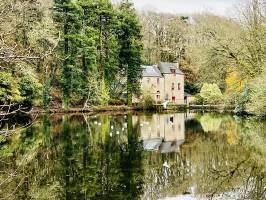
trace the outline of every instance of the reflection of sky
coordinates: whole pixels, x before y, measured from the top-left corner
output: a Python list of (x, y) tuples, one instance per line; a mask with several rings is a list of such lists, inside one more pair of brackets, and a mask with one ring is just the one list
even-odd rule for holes
[[(239, 3), (244, 2), (248, 0), (133, 0), (134, 3), (136, 8), (140, 10), (155, 10), (159, 12), (177, 13), (188, 14), (200, 13), (208, 11), (219, 15), (227, 16), (233, 13), (228, 12), (235, 6), (241, 4)], [(111, 0), (114, 2), (118, 2), (121, 0)]]

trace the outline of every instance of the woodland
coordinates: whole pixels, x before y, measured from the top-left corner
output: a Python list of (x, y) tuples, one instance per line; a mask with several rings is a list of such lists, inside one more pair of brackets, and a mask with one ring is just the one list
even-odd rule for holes
[(1, 110), (9, 111), (21, 109), (30, 110), (33, 106), (41, 109), (87, 107), (101, 105), (119, 105), (123, 104), (132, 105), (132, 95), (141, 95), (139, 84), (142, 72), (141, 65), (158, 63), (160, 61), (179, 62), (181, 70), (185, 73), (185, 92), (196, 96), (196, 103), (233, 105), (236, 113), (249, 113), (263, 117), (266, 113), (266, 103), (265, 99), (266, 85), (265, 75), (266, 61), (266, 26), (266, 0), (254, 0), (248, 3), (240, 5), (235, 10), (235, 17), (223, 17), (208, 13), (189, 16), (176, 15), (151, 11), (137, 11), (130, 1), (125, 0), (118, 4), (114, 4), (109, 0), (5, 0), (0, 2), (0, 100)]

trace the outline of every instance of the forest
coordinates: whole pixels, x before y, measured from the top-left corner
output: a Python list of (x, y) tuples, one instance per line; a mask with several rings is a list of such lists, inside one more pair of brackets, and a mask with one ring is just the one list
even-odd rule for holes
[[(0, 0), (0, 200), (9, 199), (87, 199), (96, 200), (113, 199), (117, 200), (132, 199), (168, 199), (177, 195), (188, 199), (244, 199), (265, 200), (266, 153), (265, 136), (266, 122), (260, 119), (266, 117), (266, 0), (250, 0), (238, 5), (233, 11), (235, 16), (219, 16), (209, 12), (191, 15), (163, 13), (152, 10), (137, 10), (131, 0), (97, 0)], [(141, 87), (143, 65), (153, 65), (159, 62), (178, 62), (181, 70), (185, 75), (185, 92), (193, 97), (195, 106), (204, 107), (221, 107), (227, 112), (191, 112), (174, 110), (162, 112), (137, 111), (134, 98), (139, 96), (142, 107), (148, 107), (152, 103), (148, 97), (144, 97)], [(112, 112), (91, 112), (102, 108), (110, 108)], [(232, 107), (235, 113), (228, 113), (227, 107)]]
[[(265, 77), (266, 63), (266, 0), (253, 0), (248, 3), (240, 5), (234, 18), (227, 18), (208, 13), (189, 16), (176, 15), (152, 11), (136, 11), (132, 2), (125, 0), (115, 5), (109, 0), (5, 0), (0, 2), (0, 100), (1, 110), (16, 110), (21, 109), (30, 110), (33, 106), (45, 110), (52, 108), (69, 108), (108, 105), (132, 104), (132, 96), (141, 94), (139, 83), (142, 73), (141, 65), (148, 64), (155, 64), (161, 61), (172, 62), (179, 61), (181, 70), (185, 73), (185, 92), (196, 96), (196, 103), (234, 105), (236, 114), (249, 113), (262, 117), (266, 115), (266, 81)], [(126, 98), (120, 98), (126, 94)]]

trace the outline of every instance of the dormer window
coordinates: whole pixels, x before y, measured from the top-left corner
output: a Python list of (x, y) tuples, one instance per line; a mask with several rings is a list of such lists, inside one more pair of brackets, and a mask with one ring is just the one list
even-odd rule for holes
[(171, 69), (171, 73), (175, 75), (176, 73), (176, 69)]

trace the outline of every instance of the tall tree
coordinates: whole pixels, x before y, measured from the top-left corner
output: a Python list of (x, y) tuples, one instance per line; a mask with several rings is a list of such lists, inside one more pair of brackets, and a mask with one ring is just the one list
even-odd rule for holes
[(120, 12), (118, 17), (120, 22), (120, 26), (118, 32), (118, 37), (120, 46), (119, 61), (120, 69), (126, 73), (127, 81), (127, 99), (128, 105), (132, 105), (133, 94), (139, 92), (139, 80), (141, 79), (142, 73), (141, 63), (142, 63), (141, 55), (143, 48), (142, 38), (141, 31), (141, 26), (132, 4), (127, 0), (121, 2), (121, 4), (119, 8)]
[(81, 27), (81, 17), (82, 13), (78, 6), (71, 0), (55, 0), (54, 9), (54, 18), (55, 22), (57, 22), (59, 30), (62, 35), (62, 39), (60, 47), (62, 58), (63, 59), (62, 76), (61, 84), (62, 94), (63, 107), (66, 108), (69, 106), (70, 97), (73, 87), (73, 76), (75, 64), (75, 57), (77, 53), (77, 49), (76, 40)]

